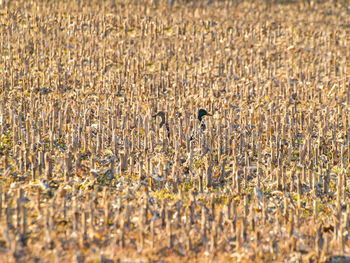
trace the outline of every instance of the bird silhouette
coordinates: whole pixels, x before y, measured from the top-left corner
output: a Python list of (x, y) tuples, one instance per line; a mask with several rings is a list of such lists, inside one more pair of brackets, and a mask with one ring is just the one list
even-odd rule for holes
[(159, 116), (160, 118), (161, 116), (161, 123), (159, 124), (159, 128), (162, 128), (164, 124), (167, 132), (167, 136), (169, 140), (170, 138), (170, 129), (168, 123), (166, 122), (165, 113), (164, 111), (161, 111), (151, 117), (155, 118)]
[[(200, 124), (200, 130), (203, 132), (204, 131), (206, 127), (204, 122), (203, 119), (204, 116), (212, 116), (212, 114), (210, 114), (204, 109), (199, 109), (198, 113), (198, 117), (197, 118)], [(193, 129), (191, 133), (190, 140), (193, 140), (195, 133), (195, 129)]]

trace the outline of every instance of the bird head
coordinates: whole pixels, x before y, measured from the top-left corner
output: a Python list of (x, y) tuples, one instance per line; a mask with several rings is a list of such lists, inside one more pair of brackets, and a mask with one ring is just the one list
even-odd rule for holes
[(201, 121), (202, 121), (202, 118), (207, 115), (208, 116), (212, 116), (212, 114), (209, 114), (206, 110), (202, 109), (199, 109), (198, 114), (198, 120)]
[(165, 112), (161, 111), (151, 117), (156, 118), (157, 116), (161, 117), (161, 121), (160, 126), (161, 128), (165, 123)]

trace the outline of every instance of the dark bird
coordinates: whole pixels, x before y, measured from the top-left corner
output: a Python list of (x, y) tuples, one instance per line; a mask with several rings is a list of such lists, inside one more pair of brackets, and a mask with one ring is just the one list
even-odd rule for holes
[[(198, 114), (198, 119), (200, 123), (200, 127), (201, 131), (204, 131), (206, 127), (203, 121), (203, 117), (206, 116), (212, 116), (212, 114), (209, 114), (206, 110), (202, 109), (199, 109)], [(195, 130), (193, 129), (191, 133), (190, 139), (191, 141), (194, 137)]]
[(161, 117), (161, 124), (160, 122), (159, 126), (161, 129), (164, 124), (167, 132), (167, 136), (169, 140), (170, 138), (170, 129), (168, 123), (166, 122), (165, 113), (164, 111), (161, 111), (151, 117), (156, 118), (157, 116)]
[(198, 119), (201, 123), (202, 122), (202, 118), (207, 115), (208, 116), (212, 116), (212, 114), (209, 114), (206, 110), (202, 109), (199, 109), (198, 114)]

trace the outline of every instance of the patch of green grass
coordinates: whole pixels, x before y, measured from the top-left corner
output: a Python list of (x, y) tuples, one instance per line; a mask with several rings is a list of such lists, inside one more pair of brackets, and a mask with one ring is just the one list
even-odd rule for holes
[(153, 197), (157, 199), (158, 199), (175, 200), (178, 195), (174, 193), (169, 192), (166, 188), (162, 188), (164, 189), (161, 189), (157, 191), (152, 192), (151, 195)]
[(6, 151), (4, 150), (11, 149), (13, 146), (13, 142), (11, 130), (8, 130), (4, 132), (1, 138), (1, 151)]

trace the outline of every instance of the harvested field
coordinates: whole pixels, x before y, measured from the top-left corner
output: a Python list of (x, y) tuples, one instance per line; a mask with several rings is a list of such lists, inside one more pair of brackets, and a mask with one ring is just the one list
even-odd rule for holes
[[(96, 1), (0, 1), (0, 262), (312, 262), (350, 262), (350, 7), (348, 1), (219, 1)], [(209, 114), (198, 120), (198, 109), (205, 109)]]

